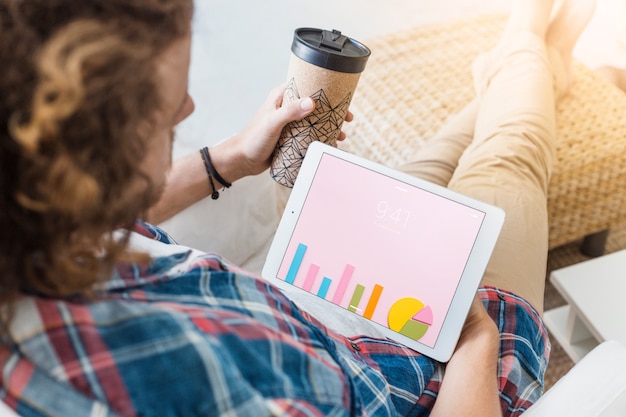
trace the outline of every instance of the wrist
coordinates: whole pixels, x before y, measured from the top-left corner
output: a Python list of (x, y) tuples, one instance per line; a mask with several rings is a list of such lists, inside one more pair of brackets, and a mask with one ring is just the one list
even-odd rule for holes
[(210, 158), (212, 166), (218, 175), (213, 175), (216, 187), (221, 188), (229, 186), (234, 182), (248, 175), (246, 172), (244, 164), (242, 164), (240, 155), (236, 150), (237, 146), (232, 146), (232, 140), (228, 139), (219, 143), (214, 146), (210, 147)]
[[(211, 198), (215, 200), (219, 198), (219, 193), (218, 189), (220, 184), (224, 184), (225, 188), (229, 188), (231, 184), (224, 180), (214, 167), (211, 159), (209, 149), (207, 146), (199, 150), (201, 156), (207, 177), (210, 187), (210, 194)], [(218, 185), (216, 188), (216, 182)]]
[(213, 188), (215, 188), (215, 183), (221, 184), (225, 188), (229, 188), (232, 184), (228, 181), (224, 179), (214, 166), (210, 154), (208, 145), (200, 150), (209, 180)]
[(471, 328), (464, 329), (452, 359), (465, 360), (469, 357), (476, 358), (483, 358), (487, 361), (484, 363), (491, 363), (495, 365), (499, 353), (500, 341), (500, 335), (494, 322), (489, 318), (472, 324)]

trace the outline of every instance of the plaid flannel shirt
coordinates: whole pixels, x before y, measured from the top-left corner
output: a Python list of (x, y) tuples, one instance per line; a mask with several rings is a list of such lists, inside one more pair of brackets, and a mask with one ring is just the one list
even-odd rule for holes
[[(18, 302), (11, 330), (11, 343), (0, 347), (0, 397), (22, 416), (84, 417), (89, 416), (314, 416), (363, 416), (428, 415), (434, 404), (446, 367), (395, 342), (362, 336), (346, 337), (333, 333), (296, 306), (272, 285), (229, 264), (217, 255), (202, 253), (174, 244), (168, 236), (156, 228), (141, 222), (136, 230), (153, 240), (143, 246), (155, 249), (151, 265), (121, 264), (95, 299), (78, 298), (62, 300), (26, 295)], [(535, 311), (523, 300), (510, 293), (484, 287), (479, 292), (488, 311), (498, 325), (502, 334), (499, 373), (502, 405), (506, 415), (519, 415), (542, 394), (542, 383), (549, 353), (547, 333)]]

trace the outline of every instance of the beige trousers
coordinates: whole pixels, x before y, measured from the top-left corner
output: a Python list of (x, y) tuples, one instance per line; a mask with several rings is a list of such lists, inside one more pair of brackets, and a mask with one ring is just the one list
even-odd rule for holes
[(565, 75), (557, 55), (548, 50), (543, 39), (530, 33), (519, 35), (504, 48), (480, 56), (474, 64), (473, 72), (478, 96), (462, 111), (447, 121), (440, 131), (416, 152), (415, 157), (399, 169), (409, 173), (502, 208), (506, 213), (505, 223), (482, 283), (511, 291), (527, 300), (541, 313), (543, 309), (543, 302), (548, 248), (547, 191), (555, 153), (555, 86), (561, 81), (554, 78)]

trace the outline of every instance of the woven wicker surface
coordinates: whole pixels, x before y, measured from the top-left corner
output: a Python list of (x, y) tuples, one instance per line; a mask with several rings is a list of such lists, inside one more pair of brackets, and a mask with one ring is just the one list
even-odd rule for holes
[[(505, 20), (505, 16), (486, 16), (451, 23), (420, 27), (364, 41), (373, 52), (358, 85), (351, 107), (356, 119), (342, 128), (350, 137), (340, 147), (388, 165), (396, 166), (406, 162), (416, 148), (432, 137), (449, 116), (459, 111), (473, 98), (474, 92), (470, 70), (472, 61), (479, 53), (489, 49), (497, 40)], [(626, 94), (577, 61), (574, 66), (574, 82), (571, 92), (559, 105), (557, 112), (557, 161), (549, 191), (550, 243), (551, 249), (626, 220), (626, 124)]]

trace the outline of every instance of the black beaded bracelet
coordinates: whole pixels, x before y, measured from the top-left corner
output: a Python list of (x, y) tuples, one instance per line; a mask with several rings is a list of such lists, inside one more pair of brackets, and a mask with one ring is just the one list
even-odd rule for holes
[(211, 198), (215, 200), (219, 198), (219, 193), (216, 189), (211, 172), (212, 171), (210, 167), (212, 167), (210, 161), (207, 147), (200, 149), (201, 158), (202, 157), (212, 191)]
[(226, 188), (229, 188), (232, 184), (223, 179), (219, 173), (217, 171), (213, 165), (210, 157), (209, 148), (205, 146), (202, 150), (204, 156), (205, 155), (206, 156), (207, 166), (208, 169), (214, 178)]

